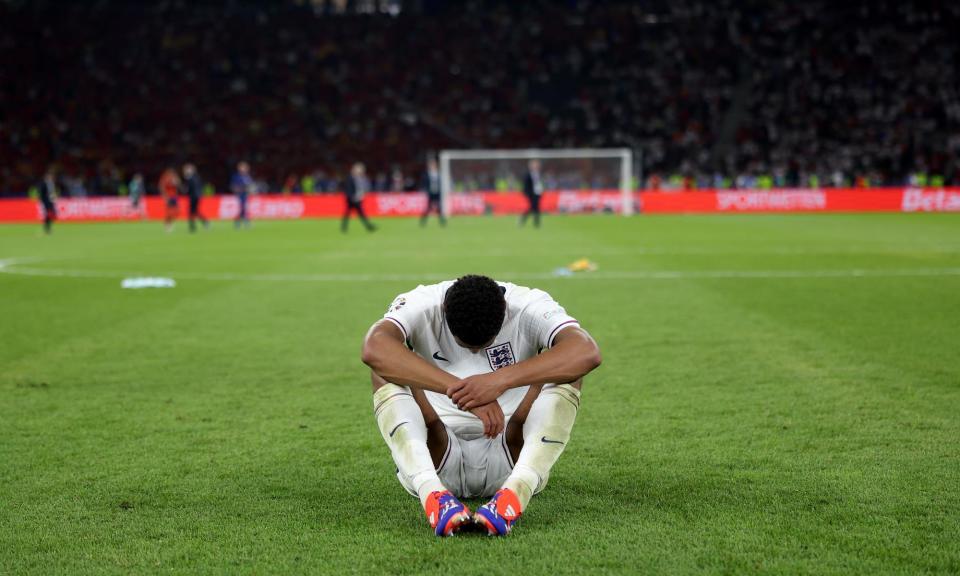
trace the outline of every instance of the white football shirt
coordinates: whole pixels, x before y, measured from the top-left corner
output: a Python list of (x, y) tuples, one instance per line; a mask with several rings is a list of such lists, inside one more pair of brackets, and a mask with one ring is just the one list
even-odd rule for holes
[[(504, 291), (506, 310), (502, 327), (491, 345), (475, 353), (457, 344), (446, 323), (443, 311), (443, 302), (447, 290), (453, 285), (454, 280), (426, 286), (421, 285), (409, 292), (396, 296), (383, 318), (397, 325), (403, 333), (408, 347), (428, 362), (460, 378), (490, 372), (535, 356), (542, 350), (551, 347), (556, 336), (563, 328), (580, 325), (546, 292), (509, 283), (497, 282)], [(445, 395), (425, 390), (427, 398), (445, 424), (465, 438), (482, 436), (483, 428), (479, 419), (471, 413), (462, 411)], [(529, 388), (525, 386), (508, 390), (498, 400), (507, 421), (517, 408)]]

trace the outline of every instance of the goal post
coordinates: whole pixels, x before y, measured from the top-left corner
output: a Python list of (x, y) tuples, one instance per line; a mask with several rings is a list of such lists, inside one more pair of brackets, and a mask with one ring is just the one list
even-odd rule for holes
[(571, 148), (566, 149), (497, 149), (441, 150), (438, 157), (441, 193), (441, 209), (447, 217), (452, 213), (453, 195), (458, 193), (484, 191), (521, 191), (529, 160), (540, 160), (545, 191), (620, 190), (620, 214), (628, 215), (634, 214), (633, 183), (633, 152), (627, 148)]

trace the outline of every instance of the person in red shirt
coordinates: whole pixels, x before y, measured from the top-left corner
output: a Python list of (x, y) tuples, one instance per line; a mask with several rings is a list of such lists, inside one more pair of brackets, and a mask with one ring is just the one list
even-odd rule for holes
[(170, 233), (173, 229), (173, 224), (178, 214), (178, 200), (181, 182), (177, 172), (172, 168), (167, 168), (161, 175), (158, 185), (161, 195), (165, 201), (165, 230)]

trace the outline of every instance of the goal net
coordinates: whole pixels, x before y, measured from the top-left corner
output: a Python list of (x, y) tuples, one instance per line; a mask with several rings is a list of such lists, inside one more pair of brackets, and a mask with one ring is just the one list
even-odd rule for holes
[(543, 203), (544, 212), (615, 212), (630, 216), (635, 210), (633, 192), (633, 159), (631, 150), (624, 148), (610, 149), (538, 149), (442, 150), (438, 157), (441, 192), (441, 204), (444, 214), (508, 213), (522, 210), (525, 204), (518, 194), (523, 192), (523, 183), (531, 160), (538, 160), (545, 198)]

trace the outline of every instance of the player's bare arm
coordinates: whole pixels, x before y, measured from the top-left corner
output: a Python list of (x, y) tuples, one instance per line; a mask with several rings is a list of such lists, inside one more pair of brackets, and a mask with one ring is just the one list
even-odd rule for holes
[[(363, 345), (361, 359), (383, 381), (422, 390), (427, 390), (444, 394), (449, 386), (459, 381), (456, 377), (429, 363), (405, 346), (403, 333), (396, 325), (388, 321), (379, 321), (373, 325), (366, 335)], [(483, 422), (485, 435), (492, 438), (504, 431), (505, 423), (503, 411), (495, 399), (484, 403), (474, 403), (469, 410)], [(378, 380), (374, 378), (374, 387), (378, 388)]]
[(529, 385), (553, 383), (568, 383), (577, 381), (600, 365), (602, 360), (599, 348), (589, 333), (577, 326), (571, 326), (558, 333), (551, 348), (536, 356), (493, 372), (471, 376), (451, 383), (445, 393), (462, 409), (468, 410), (476, 406), (486, 404), (496, 399), (508, 389)]
[(404, 336), (400, 329), (390, 322), (381, 320), (373, 325), (365, 337), (361, 357), (362, 361), (384, 380), (400, 385), (413, 387), (440, 393), (446, 393), (447, 388), (457, 381), (456, 377), (429, 363), (405, 346)]

